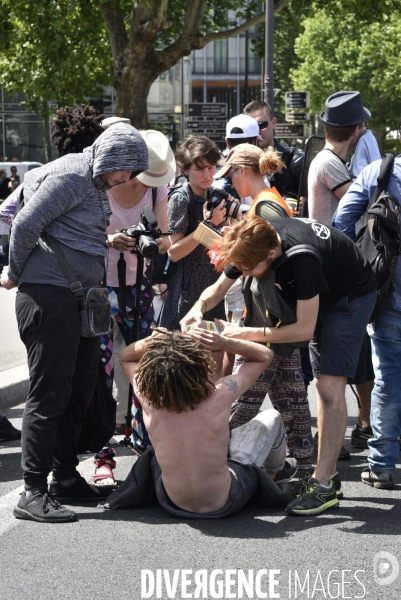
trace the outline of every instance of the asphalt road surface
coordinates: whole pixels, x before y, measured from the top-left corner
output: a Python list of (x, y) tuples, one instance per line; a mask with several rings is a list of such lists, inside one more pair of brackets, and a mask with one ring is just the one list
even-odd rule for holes
[[(21, 490), (20, 443), (0, 443), (0, 600), (52, 600), (56, 599), (87, 600), (139, 600), (143, 598), (301, 598), (365, 598), (371, 600), (400, 600), (401, 576), (398, 572), (401, 559), (401, 485), (394, 491), (377, 490), (360, 482), (360, 473), (366, 465), (367, 451), (353, 450), (351, 460), (339, 463), (344, 493), (340, 508), (315, 517), (290, 517), (280, 510), (269, 511), (249, 506), (233, 517), (218, 521), (175, 520), (156, 506), (133, 510), (105, 511), (94, 504), (75, 508), (79, 516), (79, 522), (68, 524), (43, 524), (13, 519), (12, 511)], [(133, 463), (134, 457), (129, 450), (119, 449), (116, 477), (123, 480)], [(349, 424), (345, 444), (349, 447), (351, 430), (356, 414), (356, 402), (349, 392)], [(92, 456), (81, 456), (80, 471), (88, 478), (93, 472)], [(15, 425), (20, 425), (23, 405), (5, 411)], [(310, 394), (312, 415), (316, 414), (313, 388)]]

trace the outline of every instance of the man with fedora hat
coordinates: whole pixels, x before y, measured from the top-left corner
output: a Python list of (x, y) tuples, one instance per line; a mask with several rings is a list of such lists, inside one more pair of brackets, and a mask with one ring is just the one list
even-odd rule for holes
[[(337, 209), (340, 201), (353, 182), (346, 163), (349, 152), (357, 146), (358, 142), (366, 130), (366, 122), (371, 116), (370, 111), (363, 106), (360, 93), (356, 91), (341, 91), (332, 95), (326, 100), (325, 109), (319, 116), (323, 122), (326, 141), (324, 149), (318, 153), (311, 163), (308, 178), (308, 195), (309, 217), (327, 225), (331, 225), (333, 216)], [(354, 446), (354, 438), (358, 437), (360, 429), (364, 431), (369, 424), (366, 418), (370, 410), (370, 396), (372, 384), (372, 368), (368, 369), (370, 362), (370, 352), (369, 337), (365, 336), (355, 379), (349, 378), (348, 383), (355, 384), (358, 400), (359, 409), (358, 418), (359, 425), (353, 433), (352, 442)], [(349, 451), (343, 447), (339, 459), (350, 459)], [(315, 447), (319, 443), (316, 436)]]
[(311, 163), (308, 178), (308, 197), (309, 217), (317, 220), (324, 224), (329, 225), (340, 200), (350, 186), (352, 182), (346, 163), (349, 152), (354, 149), (366, 128), (365, 123), (372, 113), (363, 106), (360, 93), (356, 91), (341, 91), (332, 95), (326, 100), (325, 109), (319, 116), (323, 122), (326, 142), (323, 150), (317, 154)]

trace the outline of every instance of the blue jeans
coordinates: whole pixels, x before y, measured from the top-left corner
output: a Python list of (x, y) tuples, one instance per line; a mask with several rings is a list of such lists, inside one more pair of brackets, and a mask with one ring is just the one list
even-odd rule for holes
[(392, 473), (398, 460), (399, 448), (397, 439), (401, 432), (401, 312), (390, 308), (386, 307), (380, 315), (374, 327), (369, 324), (368, 331), (372, 341), (372, 354), (375, 377), (375, 385), (372, 393), (371, 408), (371, 422), (374, 438), (368, 441), (370, 452), (368, 459), (370, 467), (373, 471)]

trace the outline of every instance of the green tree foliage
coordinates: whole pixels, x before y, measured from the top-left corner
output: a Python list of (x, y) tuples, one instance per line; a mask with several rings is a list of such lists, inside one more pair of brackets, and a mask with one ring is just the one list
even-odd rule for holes
[(105, 85), (111, 83), (112, 79), (110, 54), (107, 35), (101, 15), (84, 0), (80, 1), (59, 2), (43, 0), (0, 0), (0, 85), (6, 88), (7, 92), (25, 92), (27, 108), (46, 116), (47, 102), (54, 101), (58, 106), (72, 104), (83, 100), (85, 96), (95, 96), (102, 92), (101, 84)]
[[(59, 105), (81, 102), (87, 96), (99, 94), (99, 85), (113, 84), (117, 92), (117, 114), (129, 117), (137, 127), (147, 127), (146, 101), (151, 84), (160, 74), (176, 64), (179, 59), (215, 40), (222, 39), (238, 34), (263, 21), (264, 16), (260, 11), (260, 3), (255, 0), (179, 0), (26, 0), (0, 0), (0, 33), (4, 33), (0, 42), (0, 83), (9, 91), (25, 92), (29, 108), (43, 112), (49, 100), (53, 100)], [(247, 20), (239, 26), (228, 20), (228, 9), (236, 11), (237, 18)], [(291, 0), (275, 0), (275, 10), (280, 11)]]
[(303, 23), (304, 30), (295, 42), (295, 51), (300, 62), (292, 70), (290, 75), (294, 89), (311, 91), (311, 112), (319, 113), (323, 110), (325, 99), (331, 94), (340, 90), (357, 90), (361, 92), (364, 104), (372, 113), (370, 125), (378, 137), (379, 145), (383, 145), (385, 129), (389, 127), (394, 129), (401, 112), (401, 0), (332, 0), (319, 7), (316, 3), (312, 4), (313, 14), (305, 19)]

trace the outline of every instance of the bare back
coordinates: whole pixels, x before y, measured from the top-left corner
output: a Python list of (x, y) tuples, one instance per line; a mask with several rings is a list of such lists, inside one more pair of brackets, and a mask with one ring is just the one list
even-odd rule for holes
[[(162, 408), (156, 408), (140, 395), (136, 384), (135, 373), (140, 360), (146, 352), (147, 340), (141, 340), (123, 350), (120, 355), (120, 361), (127, 377), (133, 380), (134, 391), (143, 408), (144, 422), (162, 472), (162, 480), (166, 491), (171, 501), (183, 510), (201, 513), (213, 512), (222, 509), (227, 503), (231, 486), (231, 476), (227, 462), (229, 435), (229, 421), (231, 405), (240, 396), (251, 387), (272, 360), (273, 353), (265, 346), (244, 340), (229, 339), (208, 331), (195, 329), (190, 332), (189, 336), (194, 338), (194, 344), (200, 342), (205, 345), (226, 347), (226, 351), (241, 354), (246, 360), (240, 364), (237, 372), (216, 382), (216, 388), (209, 397), (202, 401), (193, 410), (189, 408), (180, 413), (169, 411)], [(163, 332), (155, 332), (152, 336), (163, 336)], [(188, 387), (188, 394), (194, 393)]]
[(227, 463), (227, 455), (229, 436), (229, 420), (232, 395), (224, 383), (219, 383), (212, 395), (194, 408), (178, 413), (154, 408), (138, 395), (138, 390), (133, 388), (143, 408), (144, 422), (161, 468), (163, 484), (170, 499), (182, 509), (194, 512), (211, 512), (223, 508), (227, 502), (231, 484), (231, 477)]

